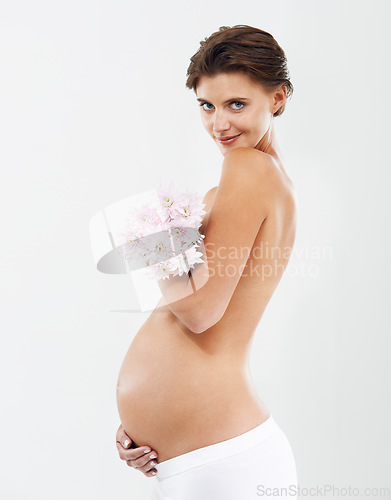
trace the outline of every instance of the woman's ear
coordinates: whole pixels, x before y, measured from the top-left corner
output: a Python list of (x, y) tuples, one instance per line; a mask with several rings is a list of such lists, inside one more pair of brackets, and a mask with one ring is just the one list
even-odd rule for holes
[(274, 114), (278, 109), (282, 107), (286, 101), (287, 89), (285, 85), (284, 84), (276, 90), (273, 95), (273, 106), (271, 112)]

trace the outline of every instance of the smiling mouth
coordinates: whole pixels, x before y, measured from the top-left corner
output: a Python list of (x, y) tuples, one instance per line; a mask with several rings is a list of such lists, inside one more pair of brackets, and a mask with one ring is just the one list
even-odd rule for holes
[(237, 135), (229, 137), (223, 138), (217, 138), (220, 143), (225, 145), (226, 144), (230, 144), (234, 142), (241, 134), (237, 134)]

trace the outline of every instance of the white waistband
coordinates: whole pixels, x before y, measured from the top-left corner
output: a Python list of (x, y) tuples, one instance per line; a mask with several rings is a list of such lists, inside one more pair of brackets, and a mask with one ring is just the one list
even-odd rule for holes
[(159, 480), (169, 476), (181, 473), (189, 469), (214, 461), (231, 456), (244, 451), (260, 443), (272, 435), (277, 432), (282, 432), (271, 414), (268, 419), (256, 427), (244, 433), (229, 439), (190, 451), (159, 463), (155, 467), (158, 471), (155, 477)]

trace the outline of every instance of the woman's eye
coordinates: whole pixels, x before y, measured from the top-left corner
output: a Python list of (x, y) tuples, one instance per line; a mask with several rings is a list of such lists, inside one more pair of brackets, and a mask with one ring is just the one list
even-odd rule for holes
[(206, 111), (210, 110), (212, 108), (206, 108), (204, 107), (205, 105), (209, 106), (213, 106), (212, 107), (214, 106), (209, 103), (205, 102), (204, 102), (199, 105)]
[(237, 104), (241, 107), (237, 108), (233, 108), (236, 109), (242, 109), (244, 107), (244, 103), (243, 103), (239, 101), (235, 101), (231, 104), (234, 105), (235, 103), (235, 105)]

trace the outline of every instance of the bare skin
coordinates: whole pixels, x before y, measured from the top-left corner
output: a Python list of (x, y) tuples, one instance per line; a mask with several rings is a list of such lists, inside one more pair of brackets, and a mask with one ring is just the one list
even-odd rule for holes
[(122, 423), (117, 430), (116, 441), (117, 448), (120, 458), (126, 462), (129, 467), (132, 467), (142, 472), (148, 477), (153, 477), (157, 472), (154, 467), (156, 464), (157, 453), (149, 447), (144, 446), (140, 447), (134, 446), (134, 444), (123, 428)]
[[(285, 169), (281, 153), (276, 140), (272, 115), (284, 101), (286, 94), (284, 88), (272, 93), (263, 92), (242, 74), (227, 75), (221, 74), (214, 77), (202, 77), (196, 94), (208, 99), (206, 115), (201, 115), (204, 125), (224, 155), (234, 147), (249, 147), (259, 151), (259, 162), (273, 170), (273, 181), (268, 188), (267, 217), (260, 226), (249, 258), (222, 319), (210, 328), (198, 335), (191, 331), (176, 317), (162, 298), (136, 335), (125, 357), (119, 373), (117, 388), (117, 404), (122, 423), (117, 432), (117, 448), (122, 459), (148, 476), (153, 476), (155, 462), (161, 462), (190, 451), (237, 436), (261, 424), (270, 416), (270, 412), (258, 395), (252, 381), (248, 363), (253, 335), (289, 260), (295, 237), (296, 221), (296, 206), (294, 189)], [(218, 186), (208, 191), (204, 199), (206, 213), (199, 232), (205, 233)], [(230, 108), (224, 102), (230, 97), (244, 95), (248, 97), (250, 105), (245, 112)], [(231, 146), (219, 143), (218, 138), (239, 134), (239, 139)], [(123, 447), (125, 438), (131, 441), (133, 448)], [(147, 447), (152, 453), (143, 454)], [(151, 459), (150, 454), (155, 454), (157, 458)]]

